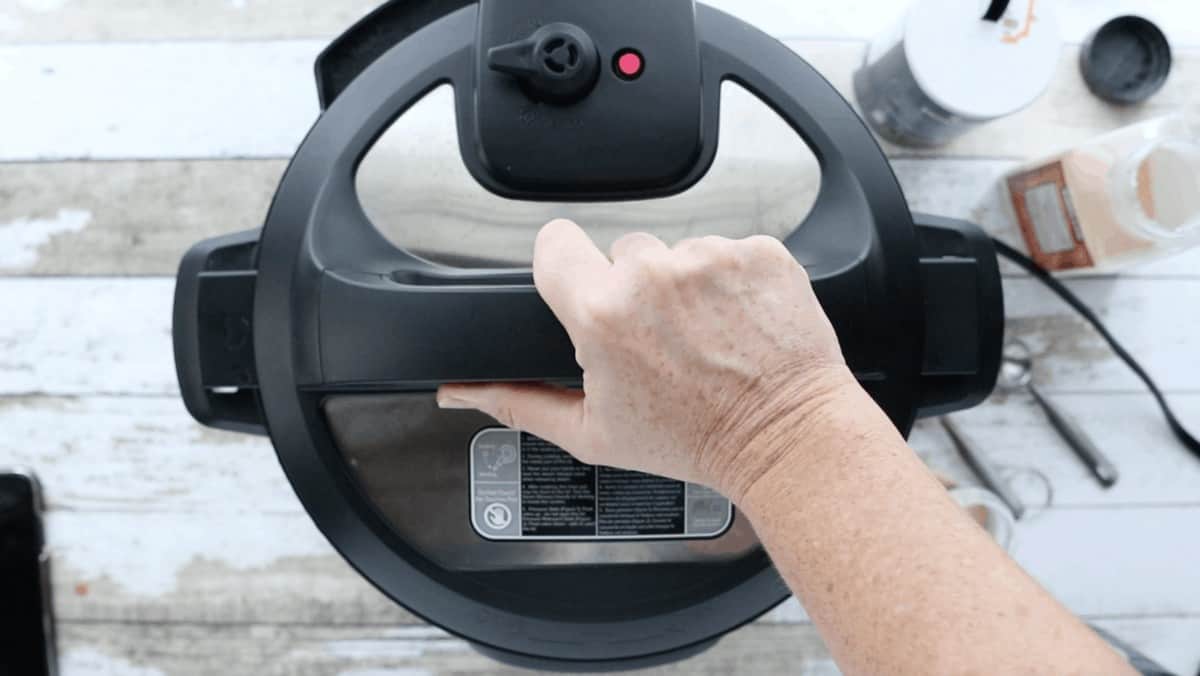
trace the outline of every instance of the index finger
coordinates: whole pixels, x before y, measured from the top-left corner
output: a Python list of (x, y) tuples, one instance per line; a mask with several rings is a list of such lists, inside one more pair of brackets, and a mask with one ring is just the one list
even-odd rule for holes
[(533, 265), (534, 281), (539, 293), (562, 324), (571, 334), (582, 292), (595, 287), (611, 267), (611, 262), (580, 227), (569, 220), (557, 219), (545, 225), (539, 233), (535, 244)]

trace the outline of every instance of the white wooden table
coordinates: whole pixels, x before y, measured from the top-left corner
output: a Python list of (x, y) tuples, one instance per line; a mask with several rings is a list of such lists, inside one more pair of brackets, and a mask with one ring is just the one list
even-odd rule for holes
[[(169, 338), (173, 270), (186, 246), (204, 237), (260, 225), (281, 170), (317, 112), (310, 63), (324, 43), (373, 5), (370, 1), (9, 0), (0, 6), (0, 464), (32, 466), (45, 482), (62, 661), (67, 675), (252, 674), (496, 673), (499, 668), (456, 639), (416, 621), (352, 572), (306, 518), (265, 441), (203, 429), (187, 416), (178, 398)], [(1149, 396), (1082, 323), (1033, 281), (1006, 269), (1009, 329), (1038, 350), (1038, 380), (1093, 433), (1123, 472), (1112, 491), (1101, 491), (1025, 397), (999, 397), (960, 418), (965, 429), (1010, 476), (1030, 503), (1045, 504), (1048, 481), (1054, 501), (1019, 524), (1016, 557), (1072, 609), (1185, 675), (1195, 673), (1200, 655), (1200, 464), (1171, 438)], [(1028, 111), (983, 128), (934, 153), (888, 149), (914, 209), (972, 219), (1006, 239), (1013, 235), (993, 198), (995, 180), (1018, 162), (1126, 123), (1185, 107), (1200, 114), (1200, 12), (1193, 0), (1057, 0), (1068, 40), (1053, 89)], [(1077, 279), (1071, 282), (1154, 372), (1193, 428), (1200, 427), (1200, 250), (1114, 278)], [(1155, 17), (1173, 38), (1178, 63), (1168, 88), (1139, 110), (1115, 110), (1087, 94), (1074, 62), (1080, 38), (1106, 18), (1133, 9)], [(870, 38), (897, 16), (900, 1), (721, 0), (718, 4), (784, 38), (844, 92)], [(674, 673), (836, 673), (836, 669), (798, 604), (790, 602), (697, 659), (663, 671)], [(922, 422), (911, 441), (932, 466), (962, 480), (971, 480), (938, 427)]]

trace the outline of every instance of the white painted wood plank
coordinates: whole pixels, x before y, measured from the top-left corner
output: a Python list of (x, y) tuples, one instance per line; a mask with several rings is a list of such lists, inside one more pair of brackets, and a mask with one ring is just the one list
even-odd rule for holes
[[(10, 400), (0, 404), (0, 455), (6, 462), (35, 468), (42, 479), (51, 511), (49, 532), (55, 559), (56, 595), (60, 616), (74, 619), (140, 621), (273, 621), (301, 617), (316, 622), (387, 622), (407, 619), (347, 569), (303, 514), (265, 439), (201, 429), (171, 399), (123, 397), (80, 400)], [(1062, 396), (1059, 401), (1072, 413), (1091, 412), (1087, 426), (1123, 472), (1123, 480), (1112, 491), (1102, 492), (1029, 404), (1009, 399), (959, 416), (966, 433), (1011, 479), (1035, 515), (1017, 530), (1035, 562), (1047, 568), (1052, 589), (1069, 576), (1054, 567), (1063, 548), (1055, 538), (1085, 537), (1084, 545), (1108, 560), (1126, 536), (1111, 523), (1126, 506), (1195, 504), (1200, 464), (1174, 443), (1145, 396)], [(933, 424), (921, 424), (911, 444), (934, 468), (966, 485), (977, 482), (961, 464), (944, 435)], [(1174, 546), (1174, 534), (1197, 526), (1195, 508), (1183, 512), (1146, 540), (1164, 547)], [(793, 601), (769, 616), (767, 621), (792, 622), (806, 617)], [(1141, 613), (1142, 606), (1112, 608), (1085, 601), (1079, 610), (1103, 614)], [(1190, 417), (1200, 412), (1200, 396), (1181, 397), (1181, 413)], [(1056, 509), (1039, 515), (1047, 497), (1045, 479), (1051, 483)], [(1111, 588), (1082, 586), (1068, 589), (1077, 597)], [(1060, 512), (1073, 524), (1069, 533), (1046, 534), (1045, 528), (1062, 530)], [(1156, 521), (1155, 510), (1124, 509)], [(1155, 607), (1155, 612), (1178, 612), (1179, 606)], [(1125, 567), (1141, 565), (1132, 551)], [(1134, 586), (1157, 578), (1127, 581)]]
[[(133, 279), (93, 278), (0, 278), (0, 315), (8, 319), (0, 324), (0, 394), (173, 394), (177, 391), (170, 335), (173, 280), (157, 278)], [(1200, 369), (1194, 357), (1200, 350), (1200, 315), (1185, 310), (1200, 306), (1200, 279), (1103, 279), (1074, 279), (1068, 284), (1104, 316), (1110, 327), (1143, 362), (1169, 392), (1196, 392)], [(1047, 390), (1084, 392), (1143, 391), (1139, 383), (1068, 308), (1031, 279), (1008, 279), (1004, 284), (1011, 330), (1029, 343), (1038, 358), (1035, 376)]]
[[(410, 622), (410, 618), (353, 571), (322, 538), (305, 514), (165, 513), (152, 514), (56, 511), (48, 514), (47, 530), (52, 556), (56, 613), (63, 619), (80, 621), (347, 624), (388, 624)], [(1118, 618), (1152, 615), (1200, 616), (1200, 588), (1192, 562), (1200, 552), (1200, 541), (1187, 535), (1200, 529), (1200, 506), (1189, 507), (1054, 509), (1037, 514), (1018, 524), (1015, 557), (1028, 571), (1075, 612), (1089, 617)], [(804, 616), (794, 602), (767, 616), (770, 622), (800, 622)]]
[[(38, 470), (52, 511), (50, 529), (59, 613), (70, 619), (148, 621), (276, 621), (281, 617), (317, 617), (320, 622), (390, 621), (400, 616), (377, 593), (350, 573), (304, 516), (264, 439), (201, 430), (169, 399), (10, 400), (0, 410), (0, 423), (12, 441), (0, 444), (0, 457)], [(1109, 523), (1123, 506), (1195, 504), (1200, 465), (1172, 441), (1147, 400), (1128, 396), (1062, 397), (1069, 411), (1092, 410), (1088, 426), (1124, 473), (1122, 483), (1103, 493), (1029, 405), (1009, 400), (960, 417), (966, 432), (994, 462), (1011, 475), (1015, 487), (1033, 508), (1034, 517), (1019, 527), (1019, 538), (1031, 533), (1034, 563), (1049, 559), (1051, 588), (1057, 588), (1055, 538), (1073, 538), (1077, 533), (1045, 535), (1045, 528), (1059, 528), (1060, 512), (1077, 521), (1084, 538), (1110, 533), (1117, 539), (1125, 537)], [(965, 484), (975, 483), (937, 428), (923, 423), (911, 442), (933, 467)], [(767, 617), (770, 622), (802, 621), (804, 614), (793, 601)], [(1198, 526), (1194, 507), (1157, 535)], [(1082, 605), (1081, 611), (1108, 614), (1135, 613), (1124, 606)], [(1038, 514), (1047, 497), (1045, 479), (1053, 486), (1055, 511)], [(1200, 397), (1190, 396), (1180, 410), (1186, 415), (1200, 410)], [(1088, 546), (1109, 556), (1119, 547), (1088, 541)], [(213, 593), (238, 578), (224, 593)], [(1103, 509), (1079, 510), (1089, 504)]]
[(92, 397), (84, 398), (0, 398), (0, 457), (8, 464), (35, 468), (42, 482), (47, 506), (52, 510), (142, 512), (195, 512), (298, 513), (303, 512), (265, 437), (212, 430), (195, 423), (176, 397)]
[[(157, 158), (280, 158), (290, 156), (317, 115), (317, 104), (310, 64), (323, 44), (310, 40), (258, 42), (187, 42), (0, 46), (0, 85), (19, 94), (0, 110), (0, 128), (24, 130), (0, 144), (0, 161)], [(1176, 70), (1165, 89), (1145, 105), (1129, 109), (1108, 106), (1086, 92), (1074, 63), (1076, 49), (1064, 49), (1057, 77), (1049, 92), (1033, 107), (1008, 119), (981, 127), (934, 154), (945, 156), (1032, 157), (1083, 140), (1125, 124), (1183, 108), (1200, 110), (1194, 91), (1200, 80), (1200, 51), (1176, 50)], [(852, 100), (850, 82), (864, 55), (864, 42), (789, 41), (797, 50)], [(915, 151), (892, 148), (893, 154), (912, 155)]]
[[(1199, 315), (1186, 309), (1200, 307), (1200, 280), (1144, 280), (1113, 278), (1067, 281), (1068, 286), (1090, 307), (1098, 313), (1109, 329), (1158, 381), (1161, 387), (1177, 391), (1195, 391), (1200, 373), (1200, 361), (1195, 360)], [(1004, 280), (1008, 335), (1022, 339), (1032, 348), (1035, 360), (1034, 380), (1047, 388), (1060, 391), (1097, 392), (1112, 390), (1144, 391), (1144, 386), (1121, 361), (1115, 358), (1105, 342), (1077, 314), (1037, 281), (1028, 278)]]
[(318, 41), (206, 42), (8, 46), (0, 48), (0, 86), (19, 95), (6, 97), (6, 105), (0, 108), (0, 128), (23, 131), (18, 134), (7, 133), (0, 150), (1, 160), (92, 158), (97, 159), (283, 157), (291, 154), (314, 120), (318, 107), (311, 63), (323, 45)]
[[(127, 398), (81, 400), (9, 401), (0, 410), (0, 424), (7, 432), (0, 457), (35, 468), (43, 478), (50, 507), (48, 530), (54, 560), (56, 604), (61, 617), (78, 620), (255, 622), (259, 621), (404, 622), (408, 619), (345, 566), (301, 511), (264, 440), (199, 429), (171, 400)], [(1023, 497), (1036, 507), (1044, 499), (1043, 486), (1034, 477), (1033, 469), (1051, 479), (1057, 508), (1038, 512), (1018, 527), (1019, 556), (1056, 593), (1061, 593), (1079, 612), (1108, 616), (1142, 613), (1200, 613), (1200, 590), (1184, 562), (1197, 544), (1179, 535), (1200, 528), (1200, 506), (1182, 507), (1171, 503), (1195, 502), (1197, 462), (1172, 443), (1147, 402), (1119, 396), (1061, 398), (1070, 411), (1091, 410), (1098, 414), (1088, 425), (1124, 472), (1124, 481), (1110, 493), (1100, 492), (1029, 406), (1012, 402), (963, 416), (963, 427), (995, 463), (1010, 471)], [(913, 445), (937, 468), (966, 483), (972, 479), (959, 467), (943, 436), (926, 424), (914, 435)], [(1106, 562), (1081, 582), (1071, 568), (1077, 555)], [(770, 621), (797, 621), (803, 614), (794, 603), (770, 615)], [(1200, 397), (1191, 396), (1182, 408), (1185, 415), (1200, 408)], [(1103, 575), (1124, 577), (1119, 586)]]
[[(334, 3), (257, 0), (253, 2), (211, 2), (186, 4), (164, 0), (74, 0), (70, 2), (19, 0), (0, 10), (0, 42), (35, 43), (66, 41), (126, 41), (196, 39), (247, 39), (313, 37), (331, 38), (379, 3), (375, 0), (350, 0)], [(833, 3), (799, 3), (792, 0), (712, 0), (708, 3), (778, 35), (810, 38), (869, 39), (888, 28), (908, 4), (907, 0), (850, 0)], [(1200, 37), (1195, 6), (1186, 0), (1158, 0), (1148, 3), (1131, 0), (1058, 0), (1055, 4), (1065, 41), (1078, 42), (1109, 17), (1136, 11), (1157, 20), (1177, 45), (1200, 45)]]
[[(955, 414), (954, 418), (976, 450), (1001, 470), (1022, 500), (1035, 512), (1048, 504), (1058, 507), (1128, 507), (1200, 504), (1200, 459), (1187, 451), (1171, 433), (1150, 394), (1111, 395), (1075, 394), (1052, 397), (1062, 410), (1075, 417), (1118, 468), (1122, 477), (1113, 488), (1103, 489), (1048, 422), (1042, 410), (1027, 395), (997, 396), (973, 410)], [(919, 421), (909, 443), (936, 471), (962, 485), (978, 485), (979, 479), (966, 467), (940, 424), (932, 420)], [(1177, 413), (1195, 429), (1200, 429), (1200, 395), (1172, 397)]]
[[(197, 161), (145, 161), (14, 163), (0, 165), (0, 263), (0, 275), (108, 276), (113, 275), (173, 275), (184, 250), (203, 238), (261, 226), (286, 162), (282, 160), (205, 160)], [(1013, 245), (1021, 242), (1001, 202), (997, 182), (1018, 163), (1008, 160), (950, 159), (897, 159), (892, 163), (913, 210), (973, 221)], [(500, 221), (501, 215), (472, 193), (459, 202), (445, 199), (447, 186), (421, 185), (404, 198), (412, 215), (398, 214), (392, 221), (418, 218), (457, 232), (466, 227), (461, 219), (475, 217), (464, 205), (477, 204), (489, 221)], [(1187, 253), (1124, 271), (1125, 276), (1200, 277), (1200, 247)], [(534, 231), (541, 221), (518, 210), (502, 217), (504, 225)], [(449, 213), (443, 205), (453, 202), (457, 208)]]
[[(228, 671), (232, 661), (247, 672), (263, 676), (302, 676), (453, 673), (513, 676), (530, 672), (506, 668), (475, 653), (466, 643), (434, 628), (244, 626), (83, 624), (65, 622), (59, 630), (65, 676), (111, 676), (115, 674), (193, 676)], [(790, 676), (833, 676), (840, 674), (812, 625), (770, 626), (759, 624), (733, 632), (702, 655), (668, 667), (628, 673), (666, 675), (786, 674)], [(1200, 642), (1193, 640), (1200, 632), (1200, 618), (1149, 618), (1096, 623), (1176, 673), (1190, 676), (1200, 662)]]
[(66, 394), (139, 393), (173, 394), (177, 392), (171, 337), (171, 319), (174, 279), (81, 279), (73, 280), (5, 280), (0, 283), (0, 331), (0, 394), (39, 392)]
[[(188, 676), (227, 672), (234, 665), (234, 673), (261, 676), (342, 676), (447, 674), (505, 676), (532, 673), (526, 670), (506, 667), (477, 653), (465, 642), (439, 630), (425, 627), (395, 628), (363, 627), (348, 628), (259, 626), (241, 627), (114, 625), (64, 624), (61, 639), (66, 676), (110, 676), (120, 674)], [(751, 626), (730, 634), (705, 653), (683, 662), (658, 668), (625, 672), (631, 674), (722, 676), (733, 674), (808, 676), (831, 676), (839, 672), (812, 625), (795, 626)]]
[[(42, 480), (49, 509), (81, 512), (112, 511), (135, 513), (298, 513), (302, 511), (265, 438), (206, 429), (193, 421), (175, 398), (126, 396), (73, 398), (0, 398), (0, 456), (5, 463), (35, 468)], [(955, 416), (966, 434), (990, 460), (1010, 474), (1016, 491), (1033, 507), (1047, 504), (1049, 482), (1055, 506), (1066, 507), (1200, 504), (1200, 461), (1185, 451), (1170, 434), (1148, 395), (1063, 395), (1055, 400), (1081, 421), (1122, 472), (1122, 480), (1111, 490), (1102, 490), (1047, 423), (1040, 410), (1025, 397), (998, 397), (978, 409)], [(933, 468), (965, 485), (977, 483), (938, 424), (922, 421), (911, 438), (911, 444)], [(1185, 420), (1200, 421), (1200, 395), (1180, 395), (1173, 399)]]
[(415, 619), (386, 598), (342, 560), (304, 512), (281, 514), (233, 513), (214, 505), (211, 512), (148, 513), (51, 511), (47, 514), (46, 527), (52, 567), (53, 601), (58, 618), (69, 621), (347, 624), (406, 624)]
[[(1052, 509), (1034, 513), (1017, 524), (1012, 554), (1025, 570), (1074, 613), (1089, 619), (1124, 619), (1159, 615), (1200, 616), (1200, 579), (1190, 563), (1200, 552), (1200, 541), (1188, 535), (1200, 532), (1200, 506), (1185, 507)], [(768, 614), (764, 620), (774, 622), (804, 622), (808, 616), (794, 598)]]
[(186, 249), (202, 239), (261, 226), (286, 164), (285, 160), (207, 160), (185, 161), (30, 163), (0, 164), (0, 274), (31, 274), (68, 276), (145, 275), (173, 276)]
[(199, 2), (181, 2), (173, 0), (13, 0), (0, 9), (0, 43), (100, 42), (217, 39), (282, 39), (316, 37), (331, 39), (379, 4), (381, 0), (342, 0), (335, 2), (284, 0), (211, 0)]
[(1200, 554), (1200, 507), (1163, 507), (1135, 509), (1055, 509), (1036, 514), (1019, 524), (1013, 554), (1020, 564), (1073, 612), (1086, 616), (1200, 615), (1200, 574), (1192, 564)]
[(1113, 620), (1098, 620), (1093, 623), (1157, 662), (1163, 667), (1180, 676), (1191, 676), (1200, 672), (1200, 622), (1200, 618), (1163, 617), (1159, 618), (1137, 618)]

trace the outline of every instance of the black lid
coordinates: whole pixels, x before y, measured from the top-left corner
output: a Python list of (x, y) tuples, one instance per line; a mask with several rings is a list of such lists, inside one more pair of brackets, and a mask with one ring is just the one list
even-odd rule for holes
[(1153, 22), (1138, 16), (1127, 15), (1113, 19), (1103, 25), (1085, 41), (1081, 53), (1081, 70), (1089, 89), (1097, 96), (1112, 103), (1123, 104), (1140, 103), (1158, 92), (1166, 81), (1171, 70), (1172, 60), (1170, 45), (1165, 35)]
[[(497, 424), (479, 412), (440, 410), (433, 397), (438, 384), (452, 382), (542, 382), (579, 387), (583, 377), (569, 336), (536, 292), (530, 270), (441, 266), (389, 242), (361, 205), (356, 180), (362, 158), (401, 115), (442, 84), (452, 87), (459, 160), (480, 185), (509, 200), (620, 202), (681, 194), (707, 174), (717, 147), (722, 83), (731, 80), (762, 99), (821, 161), (820, 189), (810, 213), (781, 239), (808, 273), (852, 370), (899, 431), (908, 434), (917, 415), (938, 415), (976, 404), (992, 391), (999, 366), (1004, 312), (999, 272), (991, 240), (975, 225), (912, 216), (884, 153), (833, 86), (787, 46), (720, 11), (689, 0), (607, 0), (603, 3), (544, 0), (393, 0), (353, 33), (367, 39), (336, 43), (317, 64), (324, 109), (285, 173), (262, 230), (200, 243), (180, 263), (173, 330), (180, 385), (189, 411), (206, 425), (269, 433), (283, 469), (308, 513), (337, 550), (366, 578), (408, 610), (512, 663), (571, 671), (633, 668), (688, 656), (779, 603), (789, 594), (745, 517), (734, 512), (728, 529), (701, 542), (643, 537), (593, 540), (588, 536), (526, 533), (520, 512), (515, 514), (524, 541), (494, 541), (474, 527), (474, 516), (493, 506), (471, 494), (473, 439)], [(594, 40), (600, 71), (590, 93), (574, 102), (533, 100), (519, 78), (490, 68), (487, 51), (555, 23), (575, 25)], [(633, 48), (649, 65), (631, 80), (608, 68), (611, 57)], [(519, 502), (523, 483), (519, 466), (511, 482)], [(598, 494), (599, 469), (589, 485)]]

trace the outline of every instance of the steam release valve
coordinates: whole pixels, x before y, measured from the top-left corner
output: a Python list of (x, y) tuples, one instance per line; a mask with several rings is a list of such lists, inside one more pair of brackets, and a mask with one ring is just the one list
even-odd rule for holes
[(599, 57), (595, 44), (586, 32), (571, 23), (551, 23), (538, 29), (526, 39), (494, 47), (488, 51), (488, 65), (490, 69), (516, 77), (521, 83), (527, 95), (535, 100), (563, 104), (575, 103), (593, 90), (599, 74)]

